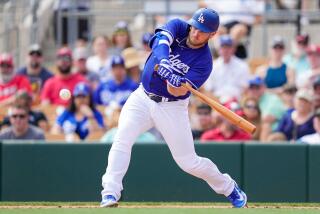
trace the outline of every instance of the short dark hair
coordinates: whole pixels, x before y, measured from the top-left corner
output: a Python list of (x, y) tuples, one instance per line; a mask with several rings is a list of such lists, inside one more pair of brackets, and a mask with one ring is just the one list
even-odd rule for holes
[(209, 112), (213, 111), (212, 110), (210, 106), (206, 104), (202, 104), (198, 105), (196, 109), (198, 110), (196, 111), (203, 110), (207, 110)]
[(12, 109), (19, 109), (24, 110), (26, 114), (29, 114), (29, 108), (27, 106), (16, 104), (12, 104), (14, 105), (10, 106), (8, 113), (9, 117), (11, 114)]

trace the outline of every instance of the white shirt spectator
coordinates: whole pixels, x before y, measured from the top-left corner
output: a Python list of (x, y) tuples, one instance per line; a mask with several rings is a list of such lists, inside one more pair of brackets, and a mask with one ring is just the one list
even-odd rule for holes
[(99, 57), (95, 55), (93, 56), (92, 56), (87, 59), (86, 66), (88, 70), (96, 73), (99, 74), (100, 77), (102, 81), (110, 79), (112, 75), (111, 74), (111, 60), (109, 56), (105, 61), (101, 61)]
[(213, 64), (213, 70), (207, 81), (205, 83), (204, 88), (208, 91), (212, 92), (216, 96), (222, 98), (226, 98), (226, 99), (234, 97), (240, 99), (241, 95), (249, 80), (250, 76), (249, 68), (246, 62), (234, 56), (232, 56), (228, 64), (225, 63), (222, 57), (219, 57)]
[(302, 137), (301, 137), (300, 141), (304, 143), (311, 144), (320, 144), (320, 135), (319, 133), (316, 133), (312, 134), (306, 135)]

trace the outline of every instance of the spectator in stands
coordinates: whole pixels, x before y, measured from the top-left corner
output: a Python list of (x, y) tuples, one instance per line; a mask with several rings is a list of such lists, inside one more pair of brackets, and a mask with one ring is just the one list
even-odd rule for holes
[(266, 88), (270, 89), (276, 93), (280, 93), (282, 89), (280, 88), (289, 81), (291, 83), (294, 82), (294, 75), (292, 70), (288, 69), (287, 65), (283, 62), (283, 58), (285, 51), (285, 43), (282, 37), (276, 36), (275, 36), (272, 41), (270, 52), (270, 56), (269, 61), (267, 65), (263, 65), (257, 68), (256, 74), (258, 74), (264, 81)]
[[(118, 123), (121, 109), (119, 108), (115, 110), (114, 110), (110, 116), (110, 129), (104, 134), (100, 140), (100, 142), (105, 143), (110, 143), (114, 142), (114, 137), (118, 129)], [(159, 141), (161, 141), (152, 133), (152, 129), (143, 133), (139, 136), (138, 137), (136, 141), (137, 142), (153, 143)]]
[(254, 134), (252, 135), (251, 139), (254, 140), (260, 140), (261, 128), (261, 111), (259, 107), (259, 104), (257, 100), (253, 98), (245, 98), (242, 105), (243, 113), (244, 118), (256, 126), (256, 130)]
[(235, 54), (239, 58), (243, 59), (247, 58), (248, 54), (246, 48), (247, 37), (250, 35), (253, 25), (260, 22), (260, 17), (264, 11), (265, 1), (255, 0), (246, 1), (240, 0), (229, 0), (222, 3), (218, 0), (199, 0), (199, 7), (207, 7), (212, 8), (219, 12), (220, 20), (219, 34), (230, 34), (235, 44), (236, 49)]
[(283, 59), (284, 63), (288, 66), (288, 68), (294, 71), (296, 81), (297, 80), (299, 80), (301, 75), (307, 74), (306, 73), (306, 71), (310, 70), (310, 66), (309, 61), (308, 61), (306, 52), (309, 44), (309, 35), (307, 34), (300, 34), (302, 35), (297, 35), (291, 45), (291, 52), (285, 55)]
[(313, 96), (314, 100), (313, 101), (314, 109), (316, 109), (320, 108), (320, 75), (318, 75), (314, 78), (313, 83)]
[(263, 79), (257, 76), (249, 80), (249, 86), (246, 92), (244, 97), (253, 98), (258, 100), (259, 106), (261, 110), (261, 132), (260, 139), (264, 141), (269, 135), (277, 126), (278, 122), (284, 113), (285, 111), (285, 107), (281, 99), (275, 94), (266, 91)]
[(111, 75), (111, 58), (109, 55), (109, 41), (108, 37), (102, 35), (95, 37), (93, 40), (93, 51), (94, 55), (89, 57), (87, 60), (86, 65), (88, 70), (96, 73), (100, 75), (101, 80), (105, 80), (110, 79)]
[(219, 51), (220, 57), (213, 64), (213, 71), (203, 87), (209, 92), (214, 94), (213, 95), (222, 99), (227, 99), (235, 97), (239, 100), (244, 90), (247, 85), (248, 80), (250, 79), (250, 75), (249, 68), (246, 62), (234, 56), (234, 43), (232, 39), (229, 35), (221, 35), (220, 38), (220, 47)]
[[(32, 98), (30, 94), (29, 94), (25, 91), (20, 91), (16, 93), (15, 98), (14, 105), (21, 106), (27, 109), (29, 114), (28, 115), (28, 119), (30, 124), (37, 127), (41, 128), (44, 131), (48, 131), (49, 129), (49, 124), (47, 119), (45, 115), (40, 111), (38, 111), (32, 110)], [(11, 125), (10, 121), (10, 117), (5, 117), (2, 122), (1, 124), (1, 128), (3, 128)]]
[(74, 59), (74, 72), (77, 73), (78, 73), (85, 77), (86, 80), (89, 84), (91, 89), (92, 88), (94, 90), (96, 89), (99, 83), (100, 79), (98, 74), (94, 72), (88, 70), (86, 66), (87, 58), (88, 58), (87, 49), (84, 47), (79, 47), (75, 49), (73, 53)]
[(291, 111), (294, 107), (294, 98), (297, 91), (295, 84), (290, 83), (286, 83), (282, 88), (282, 93), (281, 91), (280, 96), (282, 100), (287, 111)]
[(310, 66), (310, 70), (306, 71), (304, 76), (299, 76), (299, 79), (296, 80), (298, 88), (306, 87), (309, 88), (312, 84), (312, 83), (317, 76), (320, 75), (320, 45), (310, 45), (307, 50), (308, 62), (309, 60)]
[(0, 140), (43, 140), (45, 139), (44, 134), (42, 130), (30, 124), (29, 124), (28, 120), (29, 116), (29, 109), (24, 106), (15, 105), (9, 108), (9, 115), (11, 126), (7, 128), (2, 130), (0, 133)]
[(132, 47), (131, 36), (128, 27), (127, 23), (123, 21), (120, 21), (115, 25), (114, 30), (112, 37), (112, 45), (113, 45), (110, 51), (112, 54), (113, 55), (120, 55), (123, 50), (127, 48)]
[(311, 91), (306, 89), (300, 89), (296, 94), (294, 102), (294, 109), (286, 113), (281, 119), (277, 128), (274, 133), (273, 133), (268, 137), (268, 141), (286, 140), (291, 141), (291, 140), (295, 141), (308, 134), (313, 134), (315, 131), (313, 127), (313, 107), (312, 103), (313, 99)]
[(312, 134), (305, 135), (301, 138), (300, 138), (299, 142), (310, 144), (320, 144), (320, 109), (317, 109), (314, 114), (313, 122), (313, 126), (316, 132)]
[(27, 91), (27, 92), (31, 93), (31, 86), (29, 80), (24, 76), (15, 73), (14, 70), (14, 66), (13, 57), (9, 54), (5, 53), (1, 53), (3, 54), (0, 54), (0, 107), (8, 106), (8, 105), (12, 104), (15, 98), (15, 96), (14, 96), (18, 91), (23, 90)]
[[(240, 129), (236, 126), (234, 125), (222, 116), (220, 114), (221, 123), (215, 128), (209, 130), (205, 132), (201, 135), (201, 140), (202, 142), (211, 141), (234, 141), (245, 140), (249, 140), (251, 139), (251, 135)], [(224, 104), (224, 106), (238, 114), (238, 115), (243, 116), (243, 113), (241, 109), (239, 104), (233, 100)]]
[(94, 93), (94, 99), (95, 103), (106, 106), (115, 105), (120, 107), (124, 105), (129, 96), (138, 86), (138, 85), (130, 79), (127, 75), (125, 68), (125, 61), (121, 56), (117, 55), (112, 57), (112, 70), (113, 78), (110, 80), (105, 82), (101, 82), (97, 89)]
[(85, 81), (85, 78), (81, 74), (77, 73), (72, 73), (72, 65), (73, 61), (72, 56), (72, 52), (68, 47), (63, 47), (58, 50), (57, 55), (57, 59), (56, 64), (58, 72), (55, 76), (46, 81), (41, 94), (42, 103), (41, 104), (45, 106), (50, 104), (54, 105), (67, 106), (70, 101), (66, 99), (62, 99), (59, 94), (62, 89), (67, 89), (72, 92), (76, 84), (80, 82)]
[(151, 49), (149, 45), (149, 42), (153, 35), (152, 33), (147, 32), (142, 35), (142, 47), (139, 54), (141, 58), (140, 69), (141, 71), (143, 68), (145, 63), (151, 52)]
[(34, 44), (30, 46), (27, 58), (27, 65), (18, 69), (17, 73), (26, 76), (29, 80), (31, 84), (32, 93), (33, 93), (34, 104), (39, 104), (40, 102), (40, 93), (43, 86), (46, 81), (53, 76), (52, 72), (50, 71), (42, 65), (43, 61), (43, 54), (41, 49), (39, 45), (38, 44)]
[(122, 51), (122, 55), (125, 61), (125, 67), (127, 71), (128, 76), (137, 84), (141, 82), (141, 71), (140, 67), (142, 58), (139, 56), (139, 52), (133, 47), (129, 47)]
[(91, 90), (88, 84), (84, 82), (79, 82), (75, 87), (72, 94), (71, 102), (68, 107), (57, 119), (56, 123), (52, 129), (52, 133), (56, 134), (61, 133), (65, 133), (67, 142), (71, 142), (77, 139), (85, 140), (90, 133), (99, 130), (104, 130), (105, 126), (102, 114), (96, 109), (92, 99)]
[(197, 129), (192, 129), (193, 138), (196, 140), (199, 140), (202, 134), (206, 131), (213, 128), (215, 124), (214, 123), (212, 115), (212, 110), (210, 106), (206, 104), (201, 104), (196, 107), (196, 114), (199, 125)]

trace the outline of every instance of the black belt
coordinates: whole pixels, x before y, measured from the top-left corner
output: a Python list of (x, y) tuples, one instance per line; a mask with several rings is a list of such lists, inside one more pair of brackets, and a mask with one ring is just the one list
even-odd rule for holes
[(145, 93), (149, 98), (157, 103), (162, 102), (167, 102), (178, 101), (178, 99), (168, 98), (162, 96), (156, 95), (152, 93), (150, 93), (145, 90), (144, 91)]

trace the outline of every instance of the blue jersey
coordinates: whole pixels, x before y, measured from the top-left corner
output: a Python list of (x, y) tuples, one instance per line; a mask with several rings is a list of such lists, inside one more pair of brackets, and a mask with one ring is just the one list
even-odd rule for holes
[[(207, 44), (200, 48), (196, 49), (189, 48), (186, 43), (190, 28), (190, 27), (185, 21), (178, 19), (173, 19), (164, 26), (155, 30), (155, 33), (162, 31), (166, 31), (169, 35), (171, 37), (172, 43), (170, 47), (169, 59), (173, 67), (174, 73), (178, 74), (186, 78), (189, 83), (196, 89), (200, 87), (208, 78), (212, 70), (212, 56), (208, 44)], [(146, 91), (169, 98), (178, 99), (184, 99), (191, 95), (189, 91), (185, 96), (175, 97), (168, 92), (166, 82), (159, 77), (154, 70), (155, 65), (160, 63), (159, 62), (153, 51), (146, 62), (142, 76), (142, 83)]]
[(129, 78), (126, 78), (123, 82), (119, 84), (113, 79), (110, 80), (105, 82), (101, 82), (94, 93), (94, 94), (93, 98), (95, 103), (104, 105), (108, 105), (112, 102), (116, 102), (118, 105), (123, 106), (126, 101), (131, 93), (138, 87), (138, 86), (139, 85)]
[[(80, 139), (84, 139), (88, 136), (89, 132), (88, 125), (88, 118), (86, 117), (79, 121), (75, 118), (75, 113), (65, 110), (57, 119), (57, 123), (63, 130), (65, 134), (76, 133), (79, 137)], [(105, 127), (102, 114), (99, 111), (95, 110), (93, 111), (94, 115), (94, 119), (96, 120), (100, 127)]]

